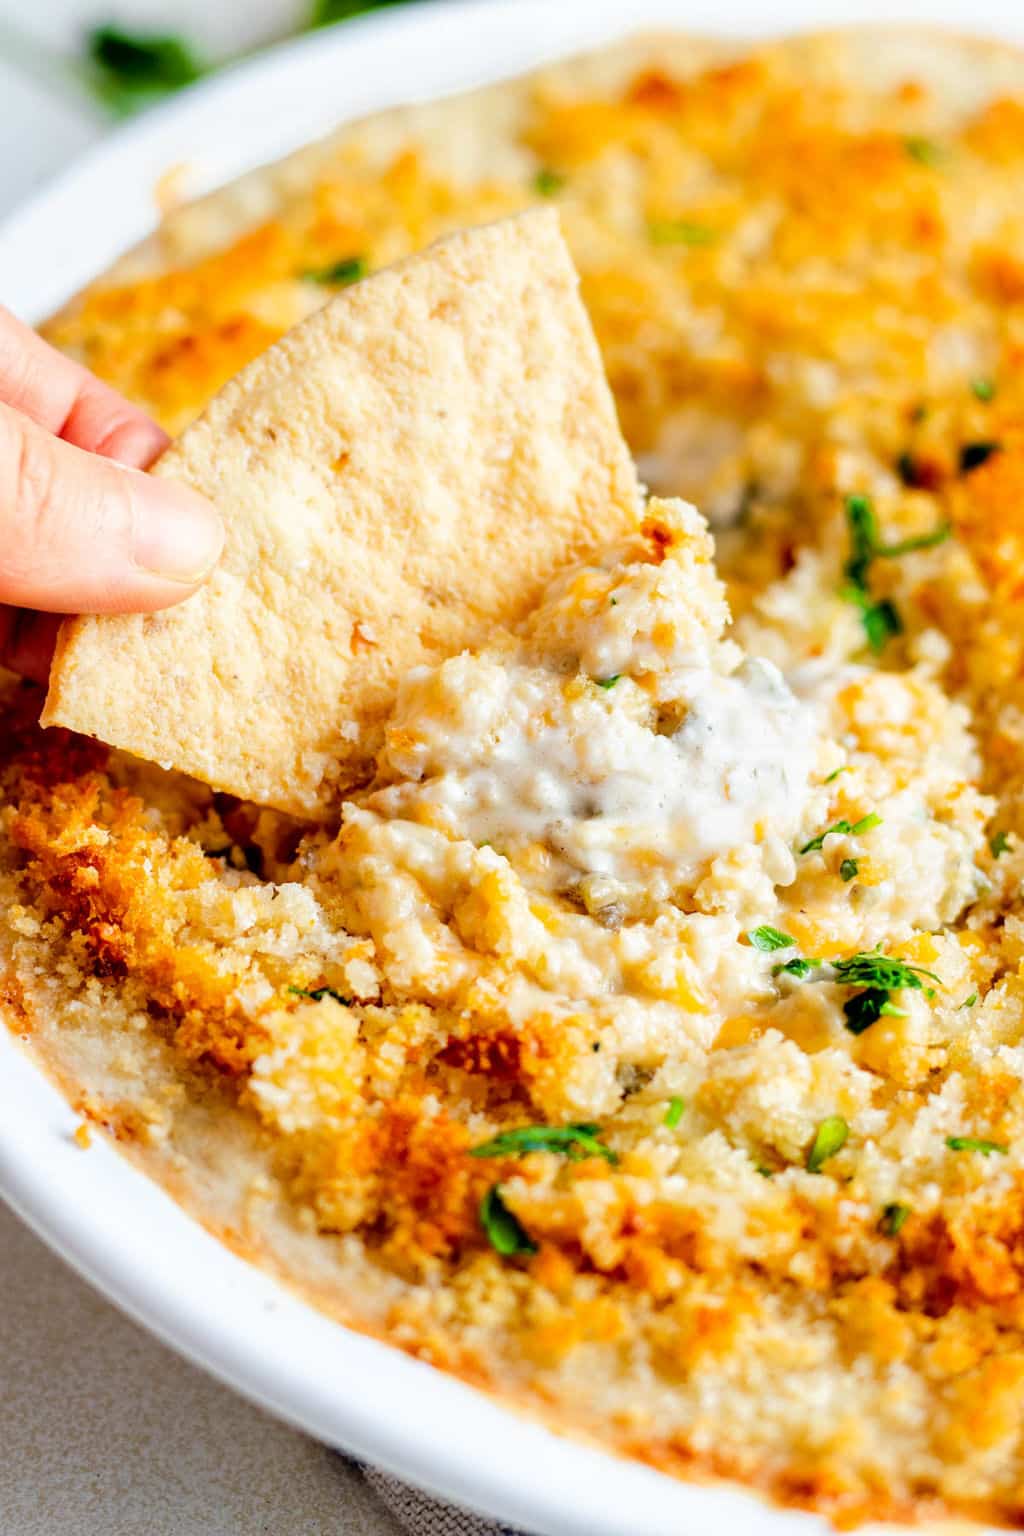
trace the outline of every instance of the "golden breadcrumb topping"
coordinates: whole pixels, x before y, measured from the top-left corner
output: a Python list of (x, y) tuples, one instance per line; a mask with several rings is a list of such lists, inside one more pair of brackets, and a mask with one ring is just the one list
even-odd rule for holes
[(414, 114), (406, 129), (354, 128), (270, 178), (252, 207), (183, 209), (151, 251), (71, 305), (48, 333), (176, 429), (242, 364), (341, 283), (456, 226), (556, 197), (629, 439), (657, 493), (693, 496), (715, 529), (722, 580), (704, 522), (685, 502), (653, 499), (632, 540), (558, 579), (519, 632), (405, 679), (372, 782), (339, 809), (338, 825), (308, 829), (35, 724), (31, 689), (9, 690), (2, 753), (0, 990), (47, 1058), (70, 1061), (86, 1117), (163, 1154), (187, 1182), (196, 1115), (214, 1147), (246, 1125), (260, 1158), (234, 1160), (235, 1240), (288, 1228), (287, 1272), (356, 1324), (671, 1473), (727, 1475), (846, 1523), (950, 1512), (1019, 1520), (1024, 1467), (1024, 627), (1020, 588), (1024, 535), (1024, 229), (1016, 206), (1024, 155), (1024, 89), (946, 99), (922, 70), (852, 81), (837, 43), (775, 47), (686, 69), (683, 46), (637, 49), (618, 77), (565, 67), (500, 97), (510, 154), (455, 173)]

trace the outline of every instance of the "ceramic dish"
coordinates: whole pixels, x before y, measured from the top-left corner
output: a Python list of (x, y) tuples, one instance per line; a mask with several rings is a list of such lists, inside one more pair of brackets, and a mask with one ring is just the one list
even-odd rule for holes
[[(766, 1507), (737, 1488), (685, 1485), (548, 1433), (419, 1362), (332, 1324), (226, 1250), (104, 1142), (84, 1158), (71, 1137), (78, 1120), (6, 1033), (0, 1035), (0, 1192), (40, 1235), (116, 1303), (190, 1358), (288, 1421), (435, 1493), (547, 1536), (618, 1536), (635, 1530), (649, 1536), (824, 1531), (821, 1520)], [(8, 224), (0, 236), (0, 293), (27, 319), (41, 318), (148, 229), (154, 218), (153, 188), (162, 174), (179, 165), (189, 193), (201, 192), (318, 135), (340, 119), (407, 100), (430, 98), (513, 73), (641, 24), (673, 23), (688, 29), (753, 34), (854, 21), (905, 20), (959, 25), (1017, 41), (1024, 37), (1024, 19), (1007, 4), (978, 19), (964, 3), (822, 5), (800, 0), (774, 7), (769, 21), (756, 0), (735, 1), (726, 16), (715, 5), (652, 0), (625, 8), (616, 0), (555, 3), (549, 0), (423, 5), (374, 17), (306, 39), (227, 72), (116, 134)]]

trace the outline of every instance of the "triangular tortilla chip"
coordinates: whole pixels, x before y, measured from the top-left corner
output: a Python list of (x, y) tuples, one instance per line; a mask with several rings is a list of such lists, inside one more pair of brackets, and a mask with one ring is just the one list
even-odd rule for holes
[(82, 617), (64, 625), (42, 723), (68, 726), (257, 802), (309, 817), (327, 811), (342, 789), (364, 778), (397, 682), (405, 670), (483, 640), (494, 626), (514, 621), (535, 602), (553, 571), (634, 524), (640, 494), (555, 212), (544, 209), (457, 235), (343, 292), (240, 373), (163, 457), (154, 472), (189, 482), (216, 502), (228, 528), (225, 553), (208, 586), (179, 606), (154, 615)]

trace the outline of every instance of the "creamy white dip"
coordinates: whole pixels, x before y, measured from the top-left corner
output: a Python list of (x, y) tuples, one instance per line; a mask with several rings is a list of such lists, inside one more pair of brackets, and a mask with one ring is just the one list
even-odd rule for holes
[[(643, 886), (655, 898), (692, 879), (717, 855), (766, 839), (790, 841), (800, 824), (814, 758), (816, 736), (813, 712), (794, 697), (777, 668), (770, 662), (746, 659), (730, 674), (698, 662), (673, 671), (668, 709), (662, 704), (655, 729), (647, 696), (630, 677), (567, 686), (565, 676), (519, 662), (459, 657), (442, 668), (442, 680), (459, 701), (442, 732), (421, 717), (415, 683), (403, 702), (402, 723), (419, 744), (414, 760), (400, 763), (407, 782), (376, 792), (371, 803), (384, 816), (421, 816), (427, 807), (459, 836), (506, 851), (525, 843), (543, 843), (570, 871)], [(439, 701), (424, 689), (432, 714)]]

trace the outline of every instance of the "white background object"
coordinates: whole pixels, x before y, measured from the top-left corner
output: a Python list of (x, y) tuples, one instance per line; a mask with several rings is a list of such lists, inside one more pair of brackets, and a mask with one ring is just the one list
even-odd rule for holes
[[(110, 18), (186, 32), (215, 56), (284, 33), (302, 9), (290, 0), (177, 0), (171, 15), (161, 0), (54, 0), (0, 0), (0, 213), (71, 161), (74, 167), (0, 231), (0, 295), (30, 319), (45, 313), (148, 227), (153, 217), (152, 187), (159, 172), (185, 159), (199, 189), (288, 149), (353, 112), (462, 87), (650, 20), (742, 34), (855, 21), (924, 21), (1024, 40), (1021, 0), (992, 0), (983, 11), (962, 0), (566, 0), (479, 0), (384, 12), (309, 39), (196, 87), (79, 157), (103, 133), (103, 120), (85, 97), (58, 87), (47, 60), (72, 57), (85, 24)], [(83, 1153), (71, 1140), (75, 1118), (0, 1030), (0, 1190), (64, 1256), (155, 1332), (286, 1419), (358, 1451), (425, 1486), (556, 1536), (818, 1536), (823, 1522), (770, 1509), (729, 1489), (691, 1489), (545, 1434), (426, 1368), (327, 1323), (218, 1246), (103, 1143)], [(113, 1311), (0, 1209), (0, 1532), (5, 1536), (235, 1536), (393, 1533), (394, 1527), (340, 1459), (208, 1380)]]

